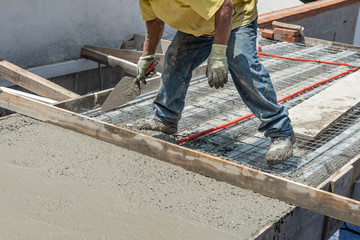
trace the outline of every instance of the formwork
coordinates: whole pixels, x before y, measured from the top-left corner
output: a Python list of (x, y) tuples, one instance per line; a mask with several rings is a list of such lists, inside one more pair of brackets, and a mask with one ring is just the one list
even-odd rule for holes
[[(97, 92), (52, 104), (42, 103), (11, 93), (4, 89), (0, 90), (0, 106), (38, 119), (80, 132), (179, 166), (192, 171), (302, 207), (290, 216), (284, 216), (282, 222), (293, 224), (295, 216), (310, 216), (307, 222), (299, 225), (300, 229), (309, 223), (314, 222), (324, 226), (324, 234), (330, 234), (336, 227), (330, 224), (333, 220), (323, 215), (360, 225), (360, 213), (359, 202), (349, 198), (354, 181), (360, 177), (360, 141), (359, 137), (360, 125), (360, 105), (354, 107), (313, 140), (298, 137), (293, 157), (284, 164), (270, 167), (266, 164), (265, 155), (271, 142), (258, 131), (260, 123), (254, 116), (222, 129), (181, 144), (175, 144), (185, 137), (223, 124), (251, 113), (243, 102), (231, 80), (221, 89), (209, 88), (203, 69), (199, 68), (192, 79), (187, 95), (185, 108), (179, 124), (179, 133), (170, 136), (153, 131), (138, 131), (133, 123), (153, 117), (153, 104), (159, 85), (159, 77), (147, 86), (144, 94), (125, 105), (106, 113), (101, 112), (101, 105), (109, 94), (111, 90)], [(281, 56), (350, 63), (348, 66), (293, 61), (264, 56), (259, 59), (269, 71), (279, 99), (315, 83), (346, 71), (351, 67), (360, 66), (360, 49), (313, 43), (309, 44), (292, 43), (261, 39), (260, 43), (264, 52)], [(290, 110), (338, 81), (342, 81), (340, 77), (294, 96), (283, 102)], [(269, 235), (268, 229), (280, 227), (271, 226), (258, 235), (258, 239), (266, 239)], [(275, 237), (275, 233), (275, 229), (270, 235)]]
[[(356, 107), (346, 114), (317, 138), (313, 140), (298, 138), (293, 157), (285, 164), (269, 167), (265, 160), (265, 155), (271, 142), (257, 131), (260, 121), (254, 117), (185, 143), (182, 145), (188, 148), (208, 153), (263, 171), (314, 186), (318, 185), (355, 156), (360, 153), (360, 105)], [(225, 85), (223, 89), (209, 88), (206, 76), (202, 75), (193, 79), (189, 88), (186, 100), (186, 105), (179, 123), (179, 129), (177, 134), (170, 137), (156, 132), (147, 131), (143, 133), (162, 139), (175, 142), (184, 137), (223, 124), (251, 113), (240, 97), (232, 81)], [(350, 68), (343, 66), (293, 61), (264, 56), (260, 56), (260, 61), (269, 71), (279, 99), (312, 84), (331, 77)], [(350, 63), (351, 66), (360, 66), (360, 53), (355, 50), (318, 45), (310, 46), (299, 43), (292, 43), (263, 39), (259, 42), (264, 52), (272, 54), (296, 58), (311, 59), (317, 59), (325, 61)], [(156, 96), (156, 90), (141, 96), (127, 105), (103, 114), (100, 107), (89, 111), (84, 111), (83, 115), (113, 124), (132, 129), (134, 122), (153, 117), (153, 102)], [(335, 83), (338, 79), (307, 91), (282, 103), (290, 109)]]

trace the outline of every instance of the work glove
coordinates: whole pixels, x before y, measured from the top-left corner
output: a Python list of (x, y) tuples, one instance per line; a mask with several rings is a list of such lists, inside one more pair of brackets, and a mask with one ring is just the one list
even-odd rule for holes
[(154, 75), (155, 74), (156, 74), (155, 68), (154, 68), (148, 73), (146, 73), (146, 71), (153, 62), (155, 62), (155, 56), (154, 54), (152, 55), (144, 56), (140, 57), (138, 62), (137, 65), (137, 72), (138, 76), (137, 77), (137, 81), (140, 82), (140, 81), (145, 84), (146, 84), (146, 80), (145, 79)]
[(228, 66), (226, 54), (227, 45), (219, 44), (213, 44), (212, 46), (212, 50), (209, 57), (207, 65), (206, 74), (208, 78), (208, 82), (210, 86), (211, 87), (215, 86), (216, 89), (224, 87), (224, 84), (226, 84), (228, 80)]

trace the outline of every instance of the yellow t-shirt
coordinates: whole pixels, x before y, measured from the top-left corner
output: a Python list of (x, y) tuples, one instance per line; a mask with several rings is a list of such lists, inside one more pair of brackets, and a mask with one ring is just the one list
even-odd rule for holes
[[(213, 36), (215, 31), (215, 13), (220, 8), (224, 1), (225, 0), (139, 0), (140, 9), (143, 20), (148, 21), (158, 18), (160, 19), (172, 27), (183, 32), (197, 36)], [(257, 0), (232, 0), (234, 8), (233, 13), (233, 19), (232, 30), (250, 23), (256, 19), (258, 13), (257, 10)]]

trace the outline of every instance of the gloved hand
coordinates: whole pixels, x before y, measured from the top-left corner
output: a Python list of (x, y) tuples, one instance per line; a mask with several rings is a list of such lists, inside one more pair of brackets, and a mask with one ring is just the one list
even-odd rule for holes
[(210, 86), (211, 87), (215, 86), (216, 90), (220, 87), (224, 87), (224, 84), (226, 84), (228, 80), (228, 66), (226, 54), (227, 45), (219, 44), (213, 44), (212, 46), (212, 50), (209, 57), (207, 65), (206, 74), (208, 78), (208, 82)]
[(145, 79), (154, 75), (155, 74), (156, 74), (155, 68), (150, 71), (150, 72), (146, 74), (146, 71), (151, 64), (155, 61), (155, 56), (154, 54), (152, 55), (144, 56), (140, 57), (138, 62), (137, 65), (137, 74), (138, 72), (137, 80), (142, 82), (145, 84), (146, 84), (146, 80)]

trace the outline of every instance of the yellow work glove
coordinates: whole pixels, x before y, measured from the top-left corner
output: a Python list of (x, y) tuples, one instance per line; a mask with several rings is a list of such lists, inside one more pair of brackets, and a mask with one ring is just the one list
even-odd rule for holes
[(211, 87), (215, 86), (216, 90), (220, 87), (224, 87), (224, 84), (226, 84), (228, 80), (228, 66), (226, 54), (227, 45), (219, 44), (213, 44), (212, 46), (212, 50), (209, 57), (207, 65), (206, 75), (208, 78), (208, 82), (210, 86)]
[(137, 65), (137, 71), (138, 77), (137, 75), (137, 80), (142, 82), (145, 84), (146, 84), (146, 80), (145, 79), (152, 76), (153, 76), (156, 72), (154, 67), (149, 73), (146, 73), (146, 71), (149, 67), (155, 60), (155, 55), (147, 55), (149, 56), (144, 56), (140, 57), (138, 62)]

